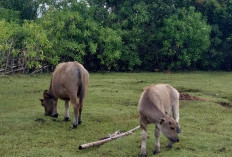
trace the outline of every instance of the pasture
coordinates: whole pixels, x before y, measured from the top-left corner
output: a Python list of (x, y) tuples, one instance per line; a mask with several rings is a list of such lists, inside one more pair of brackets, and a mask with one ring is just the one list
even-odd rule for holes
[[(73, 120), (64, 123), (63, 118), (65, 110), (63, 101), (59, 99), (58, 106), (59, 118), (53, 118), (44, 116), (44, 110), (40, 103), (39, 98), (42, 98), (43, 91), (49, 87), (51, 74), (21, 75), (20, 74), (0, 77), (0, 156), (70, 156), (84, 157), (88, 156), (101, 157), (131, 157), (136, 156), (140, 153), (141, 139), (141, 130), (139, 129), (131, 135), (104, 144), (100, 146), (83, 150), (78, 150), (79, 145), (97, 140), (118, 130), (122, 132), (129, 130), (139, 125), (137, 108), (139, 97), (142, 92), (144, 87), (153, 83), (169, 83), (181, 93), (185, 93), (202, 98), (206, 101), (180, 101), (180, 123), (182, 131), (179, 136), (180, 142), (173, 145), (173, 149), (165, 149), (169, 141), (161, 134), (161, 152), (158, 156), (231, 156), (232, 152), (232, 72), (180, 72), (168, 74), (162, 73), (90, 73), (90, 80), (87, 95), (82, 114), (82, 124), (75, 129), (70, 129)], [(154, 125), (148, 125), (147, 156), (153, 156), (152, 152), (154, 144)], [(70, 118), (73, 118), (73, 109), (70, 105)]]

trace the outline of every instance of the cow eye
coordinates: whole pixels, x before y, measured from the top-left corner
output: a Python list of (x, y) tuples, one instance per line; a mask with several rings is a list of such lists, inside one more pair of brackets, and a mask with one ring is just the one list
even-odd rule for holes
[(174, 130), (176, 128), (170, 127), (171, 130)]

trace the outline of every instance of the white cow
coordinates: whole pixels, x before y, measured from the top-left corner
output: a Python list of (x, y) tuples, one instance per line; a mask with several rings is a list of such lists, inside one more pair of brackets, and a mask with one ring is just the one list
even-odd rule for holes
[(171, 86), (167, 84), (159, 84), (155, 85), (152, 85), (148, 87), (146, 87), (141, 96), (139, 102), (138, 109), (140, 117), (140, 126), (142, 130), (142, 139), (141, 152), (140, 156), (142, 157), (146, 156), (146, 149), (147, 129), (146, 131), (147, 124), (154, 123), (156, 124), (155, 134), (156, 140), (154, 149), (153, 154), (158, 154), (160, 151), (160, 144), (159, 140), (160, 136), (160, 131), (169, 139), (169, 143), (167, 147), (170, 148), (172, 147), (172, 144), (179, 141), (178, 135), (176, 134), (180, 133), (180, 126), (178, 122), (179, 120), (179, 93), (176, 89)]

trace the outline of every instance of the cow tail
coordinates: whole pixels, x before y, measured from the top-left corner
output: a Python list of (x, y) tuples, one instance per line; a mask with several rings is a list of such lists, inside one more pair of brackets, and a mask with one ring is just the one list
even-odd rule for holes
[(84, 89), (83, 88), (85, 87), (81, 86), (79, 90), (79, 99), (80, 105), (83, 105), (84, 95)]
[(86, 77), (86, 75), (84, 72), (79, 75), (79, 79), (81, 79), (81, 85), (79, 89), (79, 99), (80, 105), (83, 105), (83, 103), (85, 96), (88, 84), (88, 78), (85, 78), (89, 76), (87, 75)]

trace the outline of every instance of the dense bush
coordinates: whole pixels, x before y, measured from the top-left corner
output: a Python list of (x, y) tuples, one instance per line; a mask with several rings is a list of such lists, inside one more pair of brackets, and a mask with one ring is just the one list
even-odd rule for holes
[[(83, 0), (79, 2), (71, 0), (63, 0), (59, 1), (43, 0), (36, 1), (32, 0), (21, 0), (16, 3), (12, 0), (7, 3), (0, 0), (1, 7), (0, 10), (0, 68), (8, 68), (14, 65), (18, 66), (22, 66), (28, 69), (39, 68), (46, 65), (53, 67), (60, 62), (76, 60), (84, 64), (87, 69), (92, 71), (107, 70), (123, 71), (144, 70), (150, 70), (157, 69), (164, 70), (223, 69), (230, 70), (232, 67), (232, 53), (231, 49), (232, 35), (232, 16), (232, 1), (221, 1), (217, 0), (203, 1), (182, 1), (178, 0), (170, 1), (157, 1), (145, 0), (141, 1), (137, 0), (133, 1), (127, 0)], [(36, 16), (36, 11), (40, 11), (41, 18)]]
[(164, 24), (159, 30), (155, 37), (157, 42), (161, 45), (158, 51), (158, 55), (160, 62), (160, 66), (164, 69), (172, 69), (176, 70), (183, 69), (196, 69), (196, 65), (201, 58), (203, 53), (208, 50), (210, 43), (210, 36), (211, 28), (202, 18), (201, 13), (196, 13), (194, 8), (190, 7), (187, 11), (185, 8), (179, 9), (178, 8), (176, 13), (168, 18), (164, 19)]

